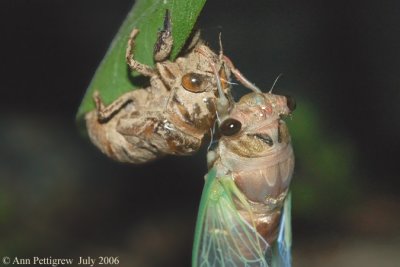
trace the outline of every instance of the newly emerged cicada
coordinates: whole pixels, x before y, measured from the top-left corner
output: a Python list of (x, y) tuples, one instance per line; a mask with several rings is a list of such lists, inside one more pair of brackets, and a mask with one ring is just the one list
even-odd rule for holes
[(196, 227), (192, 263), (192, 267), (220, 267), (224, 266), (235, 267), (243, 266), (250, 267), (291, 267), (290, 251), (291, 245), (290, 202), (288, 191), (294, 168), (294, 157), (289, 132), (283, 118), (290, 115), (296, 106), (293, 98), (269, 93), (253, 92), (242, 97), (239, 102), (235, 103), (219, 100), (218, 111), (219, 118), (218, 123), (219, 140), (217, 147), (208, 153), (209, 173), (205, 176), (206, 182), (202, 195)]
[(198, 38), (194, 38), (186, 53), (174, 61), (168, 60), (173, 44), (169, 12), (167, 10), (163, 30), (159, 33), (157, 42), (154, 49), (154, 59), (156, 63), (154, 68), (140, 63), (134, 59), (133, 54), (134, 40), (139, 31), (135, 29), (131, 32), (126, 54), (127, 62), (131, 69), (150, 78), (150, 87), (131, 91), (121, 96), (108, 106), (104, 105), (98, 92), (94, 93), (94, 100), (97, 108), (86, 115), (86, 125), (91, 140), (101, 151), (110, 157), (121, 162), (144, 163), (168, 154), (177, 155), (190, 155), (198, 150), (202, 142), (204, 136), (208, 134), (215, 120), (216, 112), (217, 85), (210, 62), (216, 66), (222, 78), (224, 93), (229, 94), (229, 87), (230, 68), (225, 67), (225, 59), (220, 55), (216, 54)]

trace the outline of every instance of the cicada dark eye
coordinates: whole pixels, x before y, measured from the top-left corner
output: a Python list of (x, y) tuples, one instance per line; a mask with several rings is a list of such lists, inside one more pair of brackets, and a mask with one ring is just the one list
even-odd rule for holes
[(229, 118), (222, 122), (222, 123), (219, 129), (220, 129), (221, 134), (225, 136), (231, 136), (236, 134), (240, 131), (242, 126), (241, 122), (235, 119)]
[(290, 96), (286, 95), (285, 98), (286, 96), (287, 105), (290, 111), (293, 112), (296, 108), (296, 102), (294, 98)]
[(204, 81), (204, 76), (200, 74), (194, 73), (186, 73), (182, 78), (181, 85), (188, 91), (196, 93), (205, 91), (205, 89), (202, 85)]

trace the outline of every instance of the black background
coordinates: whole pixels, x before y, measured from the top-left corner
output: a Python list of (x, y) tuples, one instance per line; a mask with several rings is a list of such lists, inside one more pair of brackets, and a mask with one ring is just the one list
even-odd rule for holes
[[(142, 166), (123, 165), (109, 160), (98, 152), (76, 129), (74, 117), (83, 95), (100, 60), (131, 6), (133, 1), (1, 0), (0, 8), (0, 253), (22, 257), (37, 256), (120, 256), (121, 266), (189, 266), (193, 228), (206, 167), (204, 149), (194, 157), (168, 158)], [(371, 266), (375, 263), (366, 256), (357, 261), (358, 254), (367, 256), (372, 250), (381, 266), (390, 266), (400, 259), (394, 251), (399, 248), (398, 231), (398, 189), (399, 185), (398, 162), (400, 124), (399, 120), (400, 82), (400, 3), (396, 1), (208, 1), (198, 21), (204, 37), (216, 51), (218, 35), (222, 31), (224, 51), (249, 78), (262, 88), (269, 88), (279, 73), (284, 73), (277, 86), (280, 91), (291, 95), (312, 105), (327, 137), (346, 140), (354, 152), (354, 181), (360, 195), (356, 204), (349, 199), (348, 205), (362, 206), (366, 214), (353, 221), (348, 219), (300, 215), (295, 221), (295, 266)], [(341, 261), (348, 234), (355, 232), (359, 242), (348, 247), (360, 249)], [(367, 202), (375, 207), (373, 215), (363, 204)], [(373, 226), (358, 232), (359, 228), (369, 223)], [(379, 195), (379, 201), (370, 200)]]

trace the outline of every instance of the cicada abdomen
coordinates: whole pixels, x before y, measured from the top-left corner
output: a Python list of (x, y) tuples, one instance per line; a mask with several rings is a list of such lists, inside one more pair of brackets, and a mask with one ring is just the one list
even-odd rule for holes
[[(202, 197), (196, 231), (195, 243), (193, 253), (193, 266), (197, 267), (240, 266), (281, 266), (286, 267), (290, 266), (290, 206), (287, 199), (288, 191), (294, 168), (294, 156), (289, 133), (283, 117), (290, 115), (295, 107), (294, 101), (289, 97), (277, 95), (270, 93), (251, 93), (242, 97), (239, 102), (218, 110), (220, 114), (219, 129), (220, 137), (216, 149), (208, 153), (210, 171), (206, 178), (206, 184)], [(274, 256), (271, 247), (275, 244), (278, 239), (278, 254)]]
[(288, 190), (294, 167), (294, 156), (289, 133), (286, 124), (280, 117), (290, 114), (291, 110), (288, 106), (287, 97), (271, 94), (263, 94), (251, 93), (243, 97), (234, 107), (227, 118), (221, 123), (220, 130), (221, 136), (216, 153), (218, 155), (213, 165), (217, 170), (228, 171), (227, 173), (219, 173), (218, 176), (229, 174), (238, 188), (244, 195), (252, 207), (252, 214), (242, 214), (247, 217), (254, 216), (253, 220), (259, 233), (270, 243), (276, 239), (281, 209)]

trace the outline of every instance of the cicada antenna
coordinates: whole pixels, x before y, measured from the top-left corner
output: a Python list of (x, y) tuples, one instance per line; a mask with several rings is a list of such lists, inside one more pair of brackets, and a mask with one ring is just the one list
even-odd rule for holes
[[(207, 148), (207, 162), (208, 168), (211, 168), (217, 158), (217, 154), (215, 151), (215, 150), (211, 150), (212, 146), (216, 143), (218, 142), (218, 140), (214, 140), (214, 137), (217, 125), (217, 121), (214, 121), (213, 127), (211, 129), (210, 127), (211, 136), (209, 144)], [(215, 147), (213, 148), (215, 149)]]
[(221, 122), (221, 118), (223, 119), (228, 114), (230, 103), (228, 99), (225, 95), (223, 91), (221, 82), (220, 77), (216, 68), (214, 64), (210, 62), (211, 67), (214, 73), (216, 80), (217, 88), (219, 96), (217, 99), (216, 110), (217, 119), (219, 123)]
[(271, 88), (268, 93), (272, 93), (272, 91), (274, 88), (277, 82), (282, 75), (283, 77), (283, 73), (280, 73), (276, 78)]
[[(219, 59), (221, 63), (221, 67), (225, 67), (224, 54), (224, 52), (222, 42), (222, 34), (220, 31), (219, 36), (219, 48), (220, 46), (219, 55)], [(230, 81), (223, 78), (224, 77), (219, 77), (219, 80), (221, 80), (226, 83), (233, 85), (231, 84), (235, 84)]]
[(223, 51), (222, 38), (222, 34), (220, 31), (219, 36), (219, 48), (220, 46), (219, 57), (220, 61), (224, 60), (223, 59)]
[(207, 148), (207, 151), (211, 151), (210, 150), (212, 146), (216, 141), (214, 139), (214, 135), (216, 130), (215, 130), (217, 122), (218, 121), (214, 121), (213, 127), (210, 128), (210, 140), (209, 144)]

